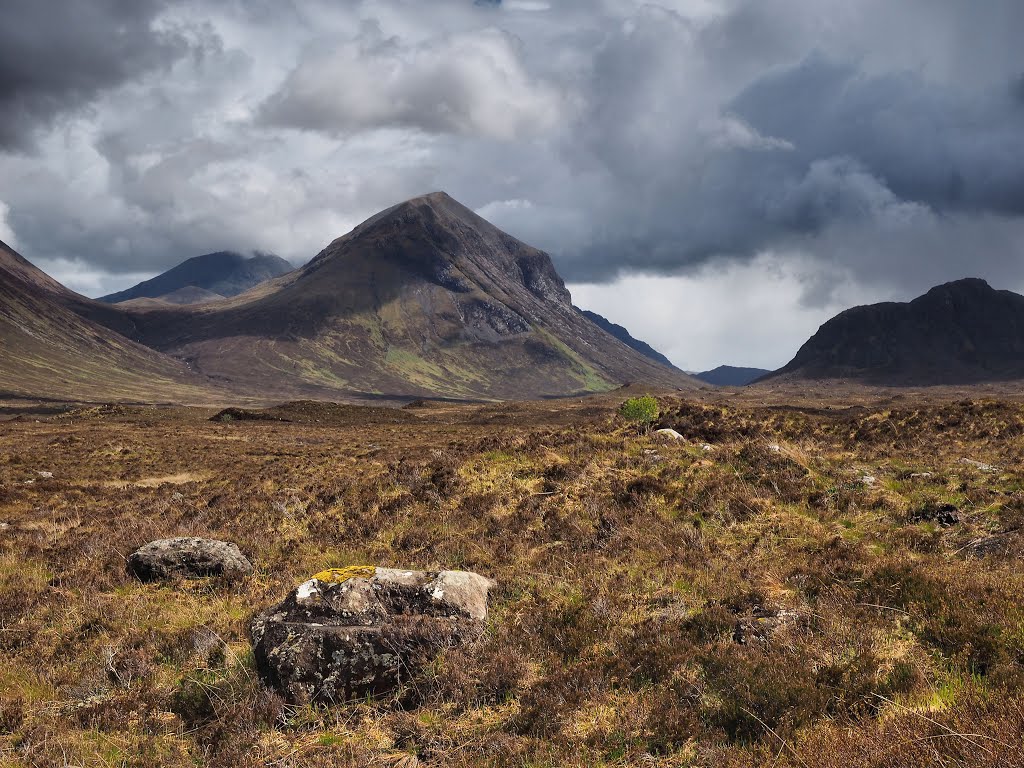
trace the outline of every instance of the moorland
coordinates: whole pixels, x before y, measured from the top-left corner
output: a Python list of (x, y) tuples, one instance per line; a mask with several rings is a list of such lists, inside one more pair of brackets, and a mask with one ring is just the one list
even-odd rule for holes
[[(219, 414), (220, 408), (9, 402), (0, 419), (0, 762), (28, 766), (371, 766), (884, 766), (1020, 766), (1024, 720), (1024, 528), (1024, 405), (1017, 396), (988, 390), (815, 390), (810, 385), (788, 392), (759, 388), (659, 394), (657, 426), (675, 429), (682, 440), (622, 420), (618, 408), (634, 389), (575, 399), (495, 404), (416, 403), (394, 409), (305, 403)], [(254, 667), (248, 628), (253, 615), (319, 570), (358, 564), (473, 570), (496, 580), (486, 634), (476, 642), (440, 655), (421, 675), (391, 695), (334, 706), (290, 706), (263, 685)], [(125, 557), (148, 540), (174, 535), (209, 536), (236, 542), (257, 568), (251, 577), (143, 584), (126, 573)]]

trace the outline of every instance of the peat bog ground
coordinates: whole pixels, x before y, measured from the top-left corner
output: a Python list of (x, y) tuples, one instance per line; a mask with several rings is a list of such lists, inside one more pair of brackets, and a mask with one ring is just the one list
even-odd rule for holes
[[(308, 404), (217, 416), (219, 409), (13, 405), (0, 412), (0, 763), (29, 766), (390, 766), (962, 766), (1024, 766), (1024, 405), (982, 393), (974, 396), (851, 398), (846, 402), (765, 403), (748, 396), (659, 397), (659, 425), (677, 430), (681, 441), (641, 433), (618, 418), (619, 395), (577, 401), (378, 409)], [(441, 655), (421, 676), (390, 697), (331, 707), (288, 707), (258, 680), (247, 631), (252, 616), (318, 570), (359, 564), (476, 571), (497, 580), (488, 632), (478, 643)], [(125, 573), (125, 557), (152, 538), (210, 536), (236, 542), (257, 568), (247, 579), (143, 585)]]

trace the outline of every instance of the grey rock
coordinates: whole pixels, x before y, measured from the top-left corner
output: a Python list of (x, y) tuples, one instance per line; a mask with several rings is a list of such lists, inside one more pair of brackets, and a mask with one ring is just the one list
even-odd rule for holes
[(127, 560), (128, 571), (144, 582), (183, 578), (191, 579), (222, 575), (244, 577), (253, 573), (253, 566), (234, 543), (216, 540), (199, 538), (171, 538), (150, 542), (131, 554)]
[(387, 693), (415, 675), (418, 669), (442, 650), (472, 641), (481, 635), (487, 615), (487, 594), (495, 583), (478, 574), (458, 571), (425, 572), (377, 568), (359, 568), (320, 574), (295, 588), (282, 602), (254, 618), (251, 629), (257, 667), (264, 680), (293, 704), (338, 702)]

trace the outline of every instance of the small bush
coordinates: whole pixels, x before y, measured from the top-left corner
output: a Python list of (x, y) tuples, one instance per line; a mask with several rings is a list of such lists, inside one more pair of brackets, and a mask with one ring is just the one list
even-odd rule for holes
[(647, 431), (660, 414), (660, 410), (657, 400), (651, 395), (627, 399), (620, 407), (619, 413), (625, 420), (636, 425), (642, 430)]

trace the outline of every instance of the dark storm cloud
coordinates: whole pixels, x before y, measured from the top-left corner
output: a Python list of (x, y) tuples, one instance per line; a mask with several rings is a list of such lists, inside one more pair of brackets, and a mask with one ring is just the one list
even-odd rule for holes
[[(96, 285), (130, 272), (154, 272), (205, 250), (262, 248), (301, 262), (364, 217), (399, 200), (432, 189), (443, 188), (517, 235), (550, 251), (570, 281), (611, 281), (621, 274), (698, 275), (793, 257), (807, 301), (825, 303), (839, 280), (908, 291), (970, 271), (1006, 284), (1024, 280), (1024, 70), (1016, 37), (1024, 26), (1024, 3), (1014, 0), (969, 4), (953, 0), (659, 0), (509, 0), (502, 2), (387, 0), (216, 3), (194, 0), (25, 4), (0, 25), (0, 104), (9, 114), (0, 131), (0, 233), (9, 228), (27, 255), (54, 263), (67, 258)], [(37, 154), (18, 153), (35, 128)], [(59, 132), (49, 128), (58, 114), (68, 115)]]
[(4, 9), (0, 23), (0, 107), (5, 117), (0, 123), (0, 148), (27, 147), (36, 128), (47, 126), (53, 117), (86, 104), (100, 91), (136, 77), (142, 72), (167, 64), (183, 53), (186, 47), (181, 38), (171, 32), (154, 30), (152, 22), (167, 3), (162, 0), (34, 0)]
[(730, 105), (732, 110), (760, 132), (783, 139), (794, 146), (793, 160), (804, 163), (825, 157), (854, 157), (899, 197), (927, 204), (938, 210), (974, 210), (1016, 215), (1024, 213), (1024, 105), (1013, 98), (1013, 83), (998, 84), (987, 92), (966, 95), (907, 73), (866, 76), (851, 66), (836, 63), (816, 54), (789, 71), (754, 83)]
[[(875, 58), (849, 52), (842, 61), (815, 49), (786, 64), (793, 42), (777, 29), (788, 18), (765, 20), (763, 4), (748, 6), (700, 31), (670, 12), (650, 7), (639, 12), (621, 33), (612, 34), (596, 54), (590, 92), (567, 152), (579, 168), (597, 169), (614, 193), (597, 205), (594, 227), (586, 241), (552, 243), (570, 280), (603, 281), (630, 270), (665, 274), (692, 270), (720, 256), (746, 260), (767, 249), (811, 250), (825, 263), (846, 259), (842, 266), (861, 277), (902, 279), (911, 274), (942, 278), (964, 260), (964, 251), (947, 260), (933, 233), (955, 227), (959, 244), (964, 232), (1005, 231), (1024, 213), (1024, 106), (1014, 94), (1020, 80), (999, 53), (980, 54), (989, 79), (980, 82), (974, 72), (940, 80), (926, 69), (891, 71), (895, 49)], [(875, 234), (873, 246), (886, 254), (881, 263), (844, 246), (856, 232)], [(1018, 262), (1022, 245), (1013, 238), (996, 237)], [(997, 255), (976, 253), (975, 268), (1001, 261)], [(953, 44), (936, 70), (961, 61)]]

